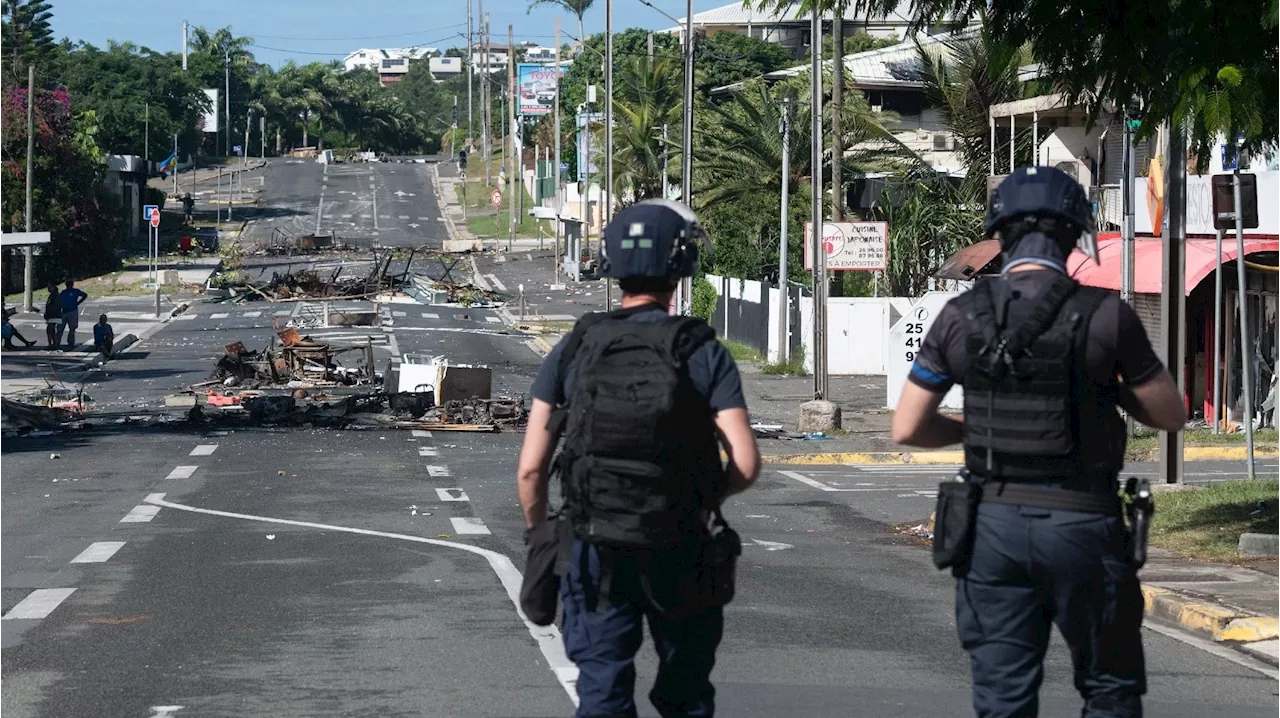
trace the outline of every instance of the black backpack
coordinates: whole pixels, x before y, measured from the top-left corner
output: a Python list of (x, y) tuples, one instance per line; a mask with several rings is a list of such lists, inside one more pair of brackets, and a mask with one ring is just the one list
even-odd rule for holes
[[(669, 317), (657, 322), (632, 321), (633, 309), (616, 312), (587, 315), (577, 323), (561, 355), (553, 431), (563, 431), (564, 443), (556, 467), (561, 478), (565, 515), (579, 539), (604, 546), (655, 549), (673, 548), (706, 537), (705, 509), (714, 509), (723, 474), (710, 404), (691, 383), (687, 360), (700, 345), (715, 338), (715, 333), (703, 320), (687, 317)], [(574, 377), (572, 394), (565, 402), (564, 381), (571, 367)]]

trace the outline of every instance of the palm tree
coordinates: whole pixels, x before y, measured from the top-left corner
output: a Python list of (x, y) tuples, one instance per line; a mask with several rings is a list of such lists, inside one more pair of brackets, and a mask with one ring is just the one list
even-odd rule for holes
[[(958, 35), (928, 46), (917, 41), (918, 60), (927, 104), (939, 108), (944, 122), (953, 136), (959, 153), (967, 171), (966, 183), (983, 197), (991, 159), (989, 110), (992, 105), (1017, 100), (1023, 93), (1018, 71), (1022, 56), (1021, 48), (1001, 40), (985, 24), (976, 35)], [(1027, 165), (1031, 154), (1031, 137), (1027, 131), (1015, 140), (1015, 149)]]
[(594, 0), (532, 0), (527, 8), (529, 12), (540, 6), (554, 6), (559, 7), (575, 15), (578, 21), (578, 46), (580, 51), (585, 40), (583, 18), (587, 10), (594, 4)]
[[(670, 57), (659, 56), (651, 61), (646, 57), (630, 58), (622, 63), (617, 76), (614, 101), (614, 185), (612, 190), (618, 198), (630, 192), (634, 201), (662, 197), (665, 180), (663, 159), (671, 144), (664, 146), (661, 137), (661, 128), (668, 124), (674, 132), (681, 118), (681, 66)], [(601, 136), (598, 141), (593, 138), (593, 147), (598, 148), (598, 161), (602, 166), (604, 153), (603, 130), (596, 130)]]
[(1175, 109), (1174, 119), (1177, 124), (1188, 129), (1191, 137), (1190, 148), (1196, 153), (1196, 173), (1203, 173), (1209, 162), (1211, 150), (1224, 134), (1231, 144), (1237, 135), (1242, 135), (1248, 140), (1263, 136), (1265, 120), (1258, 100), (1261, 95), (1256, 68), (1229, 65), (1223, 67), (1210, 79), (1208, 72), (1204, 72), (1186, 95), (1182, 104)]

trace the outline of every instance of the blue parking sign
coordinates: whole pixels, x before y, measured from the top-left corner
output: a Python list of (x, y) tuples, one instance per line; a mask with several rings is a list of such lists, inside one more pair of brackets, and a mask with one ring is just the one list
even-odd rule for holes
[(143, 219), (149, 221), (153, 212), (158, 212), (159, 208), (158, 205), (144, 205), (142, 209)]

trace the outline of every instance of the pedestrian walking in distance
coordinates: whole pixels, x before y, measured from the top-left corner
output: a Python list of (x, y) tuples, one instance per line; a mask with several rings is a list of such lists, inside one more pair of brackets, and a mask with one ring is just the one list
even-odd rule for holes
[[(1046, 166), (1015, 169), (990, 196), (984, 234), (1000, 241), (1004, 271), (949, 302), (927, 333), (891, 422), (895, 442), (929, 448), (963, 442), (965, 468), (939, 488), (934, 545), (934, 563), (956, 577), (955, 608), (960, 645), (970, 654), (973, 710), (980, 718), (1036, 717), (1043, 660), (1054, 623), (1069, 646), (1085, 718), (1136, 718), (1142, 715), (1142, 697), (1147, 689), (1141, 631), (1143, 603), (1136, 572), (1144, 562), (1151, 495), (1133, 478), (1127, 482), (1128, 501), (1119, 495), (1127, 430), (1117, 406), (1148, 426), (1167, 431), (1180, 431), (1186, 419), (1181, 394), (1154, 352), (1136, 313), (1112, 291), (1079, 285), (1066, 274), (1067, 256), (1076, 248), (1097, 261), (1094, 212), (1081, 184), (1063, 172)], [(937, 412), (943, 396), (958, 382), (964, 389), (963, 422)]]
[[(617, 280), (622, 292), (620, 310), (586, 315), (548, 355), (534, 380), (532, 407), (518, 468), (518, 494), (525, 515), (530, 552), (522, 603), (531, 620), (547, 625), (554, 620), (557, 598), (563, 610), (562, 632), (566, 653), (577, 666), (578, 718), (635, 717), (635, 660), (646, 620), (658, 657), (658, 672), (649, 699), (663, 718), (713, 716), (716, 696), (710, 677), (723, 629), (723, 608), (734, 596), (734, 570), (742, 543), (720, 513), (724, 499), (753, 485), (760, 467), (737, 366), (705, 321), (668, 313), (678, 280), (694, 275), (705, 233), (689, 208), (666, 200), (647, 200), (620, 211), (605, 229), (604, 275)], [(548, 487), (551, 474), (559, 475), (563, 502), (560, 512), (548, 519)]]
[(62, 316), (62, 302), (57, 284), (50, 282), (47, 289), (48, 293), (43, 315), (46, 323), (46, 336), (49, 349), (57, 349), (61, 343), (64, 327)]
[(60, 294), (60, 298), (62, 319), (67, 331), (67, 350), (73, 349), (76, 345), (75, 333), (78, 326), (79, 312), (79, 306), (89, 297), (86, 293), (75, 287), (73, 280), (67, 280), (66, 287)]

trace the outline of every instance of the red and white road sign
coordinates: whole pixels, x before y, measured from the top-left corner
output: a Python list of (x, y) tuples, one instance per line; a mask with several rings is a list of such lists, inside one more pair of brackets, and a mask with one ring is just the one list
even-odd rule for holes
[(150, 224), (154, 228), (158, 228), (160, 224), (160, 215), (158, 210), (153, 210), (151, 214)]
[(502, 201), (502, 194), (500, 190), (495, 189), (491, 195), (491, 202), (495, 207), (501, 205)]

